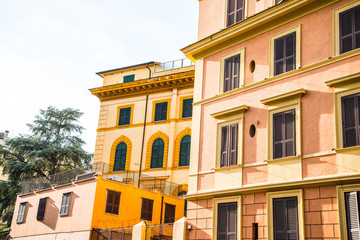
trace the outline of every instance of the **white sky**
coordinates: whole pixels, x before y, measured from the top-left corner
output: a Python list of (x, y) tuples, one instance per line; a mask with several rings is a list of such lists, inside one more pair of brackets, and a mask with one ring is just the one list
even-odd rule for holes
[(87, 142), (85, 149), (89, 152), (94, 152), (95, 140), (99, 109), (99, 100), (88, 91), (89, 88), (100, 87), (103, 79), (95, 74), (97, 72), (150, 61), (167, 61), (184, 58), (179, 49), (196, 41), (197, 35), (198, 13), (198, 0), (192, 0), (35, 0), (0, 0), (0, 133), (9, 129), (11, 138), (20, 134), (28, 133), (28, 129), (25, 124), (32, 122), (40, 109), (44, 109), (51, 105), (61, 109), (69, 107), (85, 112), (79, 123), (86, 128), (81, 137)]

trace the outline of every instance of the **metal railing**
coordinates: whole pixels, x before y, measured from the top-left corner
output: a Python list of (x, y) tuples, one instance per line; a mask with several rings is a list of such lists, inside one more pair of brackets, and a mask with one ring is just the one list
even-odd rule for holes
[(126, 227), (122, 228), (102, 229), (97, 228), (93, 228), (91, 232), (91, 240), (131, 240), (132, 238), (132, 233), (133, 227)]
[(82, 174), (86, 172), (85, 170), (81, 169), (73, 169), (66, 171), (62, 172), (45, 177), (37, 178), (27, 182), (24, 182), (21, 187), (21, 191), (20, 194), (24, 194), (33, 192), (35, 190), (39, 191), (42, 190), (51, 188), (54, 185), (63, 185), (69, 183), (73, 180), (75, 180), (77, 176)]
[[(170, 196), (177, 196), (178, 192), (177, 190), (179, 189), (181, 185), (171, 182), (167, 181), (159, 176), (142, 174), (140, 178), (137, 172), (129, 171), (112, 171), (113, 166), (106, 163), (101, 162), (93, 163), (92, 171), (101, 174), (103, 174), (103, 178), (112, 180), (120, 182), (126, 184), (132, 184), (137, 187), (139, 185), (139, 188), (150, 191), (154, 191), (159, 190), (164, 194)], [(138, 183), (140, 182), (140, 186)]]
[(146, 239), (157, 240), (171, 240), (173, 236), (173, 224), (171, 223), (167, 223), (169, 224), (160, 224), (148, 225), (146, 231)]
[(183, 58), (185, 59), (180, 59), (171, 61), (158, 64), (155, 65), (155, 72), (160, 72), (175, 69), (186, 67), (194, 65), (194, 63), (189, 59), (187, 58)]

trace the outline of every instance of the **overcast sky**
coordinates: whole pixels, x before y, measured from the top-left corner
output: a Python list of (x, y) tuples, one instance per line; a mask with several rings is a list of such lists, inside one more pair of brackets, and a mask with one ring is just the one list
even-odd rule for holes
[(11, 138), (20, 134), (28, 133), (28, 129), (25, 124), (32, 122), (39, 109), (44, 109), (51, 105), (61, 109), (69, 107), (85, 112), (79, 123), (86, 128), (82, 136), (86, 143), (85, 149), (89, 152), (94, 152), (96, 132), (99, 110), (99, 101), (87, 89), (101, 86), (103, 79), (95, 74), (97, 72), (150, 61), (166, 61), (185, 58), (179, 49), (196, 41), (197, 35), (198, 13), (198, 0), (157, 0), (153, 1), (145, 0), (0, 0), (0, 113), (0, 133), (9, 129)]

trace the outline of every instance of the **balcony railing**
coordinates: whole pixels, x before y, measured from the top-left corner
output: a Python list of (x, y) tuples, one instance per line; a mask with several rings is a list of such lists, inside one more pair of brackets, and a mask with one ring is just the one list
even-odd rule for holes
[(172, 61), (162, 63), (158, 64), (155, 65), (155, 72), (160, 72), (175, 69), (186, 67), (193, 66), (194, 64), (190, 59), (186, 58), (182, 59), (180, 59)]

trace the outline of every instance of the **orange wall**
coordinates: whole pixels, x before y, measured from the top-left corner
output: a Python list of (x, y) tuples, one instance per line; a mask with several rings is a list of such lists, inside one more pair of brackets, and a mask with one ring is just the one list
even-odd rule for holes
[[(140, 219), (142, 198), (145, 198), (154, 200), (153, 211), (153, 221), (147, 223), (152, 224), (160, 224), (161, 201), (161, 197), (164, 196), (164, 202), (163, 215), (165, 210), (165, 203), (176, 205), (175, 221), (184, 216), (184, 200), (172, 197), (162, 195), (160, 192), (151, 192), (136, 188), (132, 186), (123, 184), (110, 180), (104, 179), (99, 175), (98, 185), (97, 185), (95, 201), (94, 205), (96, 206), (93, 211), (93, 217), (91, 226), (97, 228), (110, 228), (132, 226), (143, 220)], [(105, 213), (107, 190), (117, 191), (121, 193), (119, 215), (116, 215)], [(164, 215), (162, 219), (164, 220)]]
[[(23, 196), (18, 196), (15, 206), (14, 214), (11, 227), (11, 235), (13, 238), (17, 237), (39, 235), (39, 237), (45, 234), (49, 234), (79, 232), (85, 232), (80, 238), (88, 237), (91, 225), (92, 211), (94, 200), (96, 185), (96, 179), (87, 181), (81, 182), (49, 190)], [(67, 193), (72, 192), (70, 203), (69, 214), (68, 216), (60, 217), (59, 215), (63, 193)], [(44, 218), (41, 222), (36, 219), (39, 201), (38, 199), (48, 197)], [(23, 223), (18, 224), (16, 221), (19, 205), (21, 202), (27, 202), (26, 210)]]

